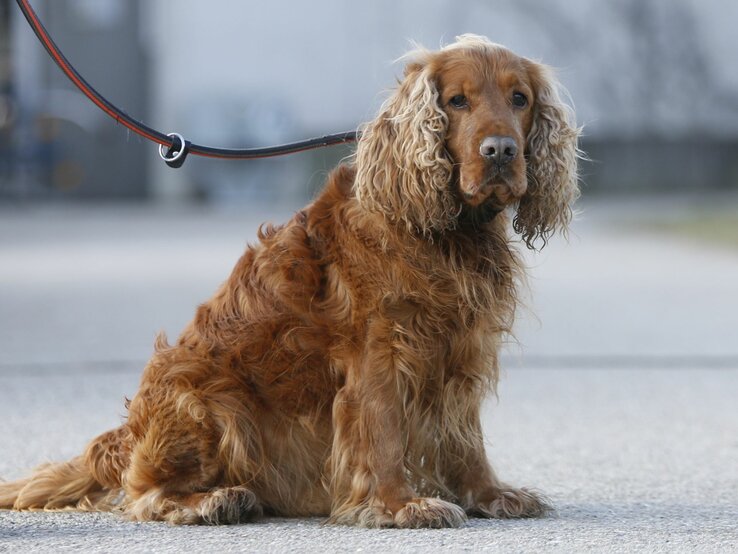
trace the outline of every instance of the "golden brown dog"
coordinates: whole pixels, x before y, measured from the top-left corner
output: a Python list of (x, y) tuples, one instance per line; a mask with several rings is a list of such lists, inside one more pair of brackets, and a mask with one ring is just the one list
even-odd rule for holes
[(530, 247), (567, 227), (577, 190), (577, 131), (548, 69), (477, 36), (466, 35), (438, 52), (419, 50), (409, 55), (403, 82), (363, 131), (353, 161), (334, 170), (320, 196), (285, 225), (265, 228), (212, 299), (198, 308), (195, 317), (173, 346), (160, 338), (123, 425), (93, 440), (83, 455), (63, 464), (45, 466), (25, 480), (0, 485), (0, 507), (18, 509), (118, 509), (136, 520), (164, 520), (175, 523), (235, 523), (266, 513), (290, 516), (329, 515), (331, 522), (377, 527), (438, 527), (459, 525), (470, 514), (486, 517), (526, 517), (544, 514), (548, 506), (537, 494), (499, 482), (486, 457), (479, 413), (483, 397), (496, 386), (499, 347), (513, 320), (521, 264), (512, 244), (511, 226)]

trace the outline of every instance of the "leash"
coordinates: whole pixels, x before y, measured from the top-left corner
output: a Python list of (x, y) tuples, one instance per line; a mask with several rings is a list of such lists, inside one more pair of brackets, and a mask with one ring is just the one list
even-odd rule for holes
[(272, 157), (289, 154), (340, 144), (355, 142), (357, 138), (357, 131), (342, 132), (285, 144), (265, 147), (233, 149), (212, 147), (197, 144), (187, 140), (179, 133), (166, 134), (156, 130), (131, 117), (111, 103), (93, 88), (75, 69), (63, 55), (44, 27), (30, 4), (29, 0), (16, 0), (27, 21), (50, 56), (77, 88), (105, 113), (130, 130), (159, 145), (159, 154), (169, 167), (177, 168), (181, 167), (189, 153), (203, 157), (225, 159), (252, 159)]

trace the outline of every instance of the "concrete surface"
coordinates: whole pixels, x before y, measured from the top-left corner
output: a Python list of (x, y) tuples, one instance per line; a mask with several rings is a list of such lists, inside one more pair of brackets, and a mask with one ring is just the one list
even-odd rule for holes
[[(630, 206), (587, 203), (569, 244), (557, 240), (540, 255), (531, 256), (529, 309), (521, 314), (516, 343), (508, 348), (498, 401), (490, 401), (484, 416), (490, 455), (500, 475), (511, 483), (537, 487), (550, 496), (557, 508), (556, 516), (530, 521), (471, 521), (464, 528), (451, 530), (381, 531), (325, 526), (317, 519), (268, 519), (255, 524), (215, 528), (177, 528), (155, 523), (137, 524), (106, 514), (0, 512), (0, 552), (112, 551), (159, 552), (467, 551), (574, 552), (738, 552), (738, 252), (643, 231), (640, 217)], [(156, 332), (162, 328), (174, 337), (195, 309), (225, 277), (261, 220), (284, 220), (292, 209), (219, 212), (128, 207), (2, 208), (0, 214), (0, 476), (10, 479), (22, 476), (26, 469), (46, 460), (62, 460), (79, 453), (90, 438), (120, 422), (124, 397), (133, 394)], [(656, 202), (641, 214), (662, 213), (664, 207)]]

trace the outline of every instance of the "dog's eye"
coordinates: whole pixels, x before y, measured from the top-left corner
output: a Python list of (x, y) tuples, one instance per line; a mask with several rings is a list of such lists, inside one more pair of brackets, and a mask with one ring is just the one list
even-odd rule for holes
[(524, 94), (519, 92), (515, 92), (512, 97), (512, 101), (513, 105), (520, 108), (525, 107), (528, 103), (528, 99)]
[(463, 108), (468, 105), (466, 96), (462, 94), (459, 94), (452, 97), (449, 102), (453, 107), (458, 108)]

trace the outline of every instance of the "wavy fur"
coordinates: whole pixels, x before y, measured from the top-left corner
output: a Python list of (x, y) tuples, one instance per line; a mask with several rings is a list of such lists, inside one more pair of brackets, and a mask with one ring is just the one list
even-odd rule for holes
[(559, 91), (562, 87), (554, 77), (551, 70), (539, 64), (528, 61), (530, 74), (537, 90), (536, 113), (528, 138), (528, 191), (519, 204), (513, 224), (515, 230), (521, 234), (528, 247), (533, 248), (539, 238), (544, 246), (552, 234), (558, 230), (566, 231), (573, 215), (571, 207), (579, 196), (577, 162), (581, 155), (577, 145), (580, 130), (573, 121), (573, 112), (561, 99)]
[[(512, 244), (507, 207), (519, 206), (514, 225), (529, 245), (568, 224), (576, 191), (576, 133), (545, 69), (479, 37), (469, 35), (439, 52), (416, 51), (408, 64), (404, 80), (363, 132), (354, 162), (336, 168), (318, 198), (283, 226), (261, 229), (258, 244), (248, 248), (226, 281), (172, 345), (160, 336), (123, 425), (93, 440), (81, 458), (42, 468), (23, 481), (0, 484), (0, 508), (119, 510), (131, 519), (206, 524), (239, 523), (267, 513), (291, 516), (326, 515), (330, 522), (375, 527), (442, 527), (462, 525), (468, 514), (486, 517), (530, 517), (544, 514), (549, 506), (540, 494), (502, 484), (486, 458), (480, 415), (481, 401), (498, 383), (498, 351), (512, 327), (523, 268)], [(508, 155), (504, 162), (481, 150), (480, 142), (501, 134), (516, 142), (520, 155)], [(515, 106), (509, 98), (523, 91), (530, 103)]]
[(443, 231), (454, 227), (458, 206), (450, 191), (449, 184), (452, 173), (452, 162), (446, 153), (444, 141), (447, 127), (447, 115), (439, 106), (438, 94), (429, 68), (411, 65), (397, 92), (384, 103), (377, 118), (363, 128), (356, 154), (357, 175), (355, 186), (356, 198), (366, 211), (383, 214), (390, 223), (402, 223), (409, 231), (428, 236), (435, 231)]

